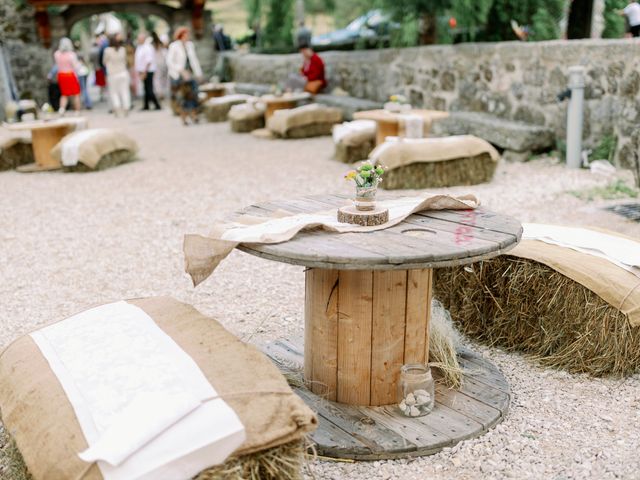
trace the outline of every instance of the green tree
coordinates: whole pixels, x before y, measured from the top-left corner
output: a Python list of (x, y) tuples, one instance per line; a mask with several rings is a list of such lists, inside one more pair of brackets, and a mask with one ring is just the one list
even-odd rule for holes
[(487, 22), (489, 13), (494, 0), (452, 0), (452, 4), (451, 8), (452, 16), (457, 20), (457, 27), (463, 32), (462, 36), (463, 40), (474, 41), (479, 30), (481, 30)]
[(560, 37), (559, 26), (566, 0), (493, 0), (487, 16), (487, 21), (485, 30), (477, 35), (478, 40), (487, 41), (500, 41), (513, 40), (517, 39), (511, 27), (511, 20), (515, 20), (519, 24), (529, 27), (531, 40), (546, 40)]
[(294, 0), (270, 0), (267, 14), (265, 27), (262, 33), (261, 40), (261, 46), (271, 50), (276, 49), (285, 49), (292, 48), (293, 44), (293, 35), (294, 13), (293, 8)]
[[(394, 18), (401, 23), (402, 27), (400, 34), (404, 44), (424, 44), (435, 43), (437, 39), (437, 19), (438, 15), (448, 10), (451, 6), (451, 0), (383, 0), (382, 4), (388, 11), (392, 13)], [(416, 32), (415, 38), (411, 38)]]
[(628, 0), (605, 0), (604, 21), (604, 29), (602, 35), (603, 38), (620, 38), (624, 36), (625, 30), (625, 19), (615, 11), (625, 8)]

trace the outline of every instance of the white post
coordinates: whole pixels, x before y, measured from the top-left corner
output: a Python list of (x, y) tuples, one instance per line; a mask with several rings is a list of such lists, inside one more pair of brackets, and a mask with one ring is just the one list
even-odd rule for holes
[(584, 76), (585, 68), (582, 66), (573, 66), (569, 68), (569, 87), (571, 91), (571, 96), (568, 109), (567, 122), (566, 159), (568, 168), (580, 168), (582, 163), (581, 155), (582, 147), (583, 111), (584, 93), (585, 81)]

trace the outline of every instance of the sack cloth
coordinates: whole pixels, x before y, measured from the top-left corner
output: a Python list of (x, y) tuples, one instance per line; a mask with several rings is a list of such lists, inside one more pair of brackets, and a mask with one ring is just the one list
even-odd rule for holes
[(340, 233), (353, 232), (366, 233), (391, 227), (398, 224), (413, 213), (428, 210), (465, 210), (477, 208), (481, 204), (473, 194), (456, 197), (446, 195), (437, 195), (427, 194), (420, 196), (399, 198), (378, 202), (379, 208), (389, 208), (389, 222), (376, 226), (362, 226), (337, 222), (337, 208), (313, 213), (293, 214), (282, 210), (274, 212), (270, 217), (258, 217), (247, 215), (240, 215), (235, 221), (223, 222), (215, 225), (209, 236), (193, 235), (185, 235), (183, 247), (185, 258), (185, 269), (196, 286), (210, 276), (221, 261), (228, 256), (235, 247), (242, 243), (261, 244), (269, 244), (280, 243), (291, 239), (301, 231), (319, 228), (327, 231)]
[(342, 144), (346, 146), (359, 146), (363, 143), (375, 139), (377, 125), (375, 121), (371, 120), (355, 120), (350, 122), (343, 122), (342, 124), (334, 125), (332, 132), (332, 136), (335, 144)]
[[(276, 367), (255, 347), (243, 343), (228, 332), (218, 322), (203, 315), (190, 306), (167, 297), (131, 300), (127, 302), (140, 308), (193, 359), (212, 386), (239, 417), (246, 430), (246, 441), (231, 455), (236, 457), (263, 450), (301, 439), (304, 434), (314, 429), (317, 422), (315, 415), (291, 389)], [(3, 422), (14, 438), (34, 479), (102, 479), (99, 469), (80, 460), (78, 453), (84, 451), (88, 446), (73, 410), (57, 378), (31, 336), (27, 335), (15, 341), (0, 356), (0, 407)]]
[(309, 104), (297, 108), (276, 110), (272, 116), (267, 120), (267, 128), (276, 133), (283, 136), (291, 129), (317, 123), (338, 123), (342, 121), (342, 113), (341, 109), (329, 107), (317, 104)]
[[(617, 264), (618, 260), (607, 256), (606, 254), (582, 251), (573, 246), (554, 244), (541, 240), (526, 239), (526, 232), (520, 244), (510, 251), (507, 255), (531, 260), (544, 264), (592, 291), (613, 307), (624, 313), (632, 326), (640, 325), (640, 278), (632, 271)], [(620, 240), (621, 237), (612, 232), (608, 232), (611, 241)], [(595, 230), (582, 229), (587, 233)]]
[(483, 153), (488, 153), (495, 162), (499, 161), (500, 156), (496, 149), (490, 144), (484, 140), (471, 135), (464, 135), (439, 138), (409, 139), (394, 137), (387, 137), (386, 141), (375, 148), (370, 155), (370, 159), (377, 164), (383, 165), (389, 170), (416, 163), (438, 162), (462, 158), (468, 158), (475, 157)]
[(251, 98), (251, 96), (244, 94), (231, 94), (218, 97), (213, 97), (209, 99), (205, 102), (205, 106), (232, 105), (240, 104), (245, 102)]
[(133, 154), (138, 152), (138, 145), (133, 139), (123, 132), (119, 130), (104, 128), (94, 129), (80, 130), (65, 136), (51, 151), (52, 156), (66, 166), (73, 166), (80, 162), (94, 170), (103, 156), (119, 150), (125, 150), (129, 151)]

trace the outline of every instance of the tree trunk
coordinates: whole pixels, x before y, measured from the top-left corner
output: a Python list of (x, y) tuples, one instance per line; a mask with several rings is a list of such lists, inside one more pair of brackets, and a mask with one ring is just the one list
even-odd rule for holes
[(419, 45), (428, 45), (437, 43), (437, 17), (434, 15), (425, 13), (420, 17), (419, 34)]

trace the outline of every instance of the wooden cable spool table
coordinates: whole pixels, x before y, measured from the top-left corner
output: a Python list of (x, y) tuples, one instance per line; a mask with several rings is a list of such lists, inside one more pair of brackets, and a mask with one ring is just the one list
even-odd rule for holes
[(387, 136), (399, 136), (400, 132), (400, 123), (403, 115), (418, 115), (422, 117), (426, 127), (430, 126), (431, 122), (437, 119), (449, 117), (449, 112), (435, 110), (413, 109), (403, 112), (392, 112), (382, 109), (374, 110), (355, 112), (353, 116), (354, 120), (358, 120), (363, 119), (376, 121), (377, 125), (376, 140), (376, 145), (383, 143)]
[(71, 117), (67, 118), (59, 118), (52, 120), (38, 120), (4, 125), (11, 131), (30, 130), (32, 138), (32, 146), (34, 155), (35, 163), (21, 166), (16, 169), (20, 172), (35, 172), (56, 170), (62, 168), (60, 162), (51, 156), (51, 150), (61, 139), (80, 125), (87, 125), (87, 119), (82, 117)]
[[(389, 228), (368, 233), (335, 233), (317, 230), (301, 232), (291, 240), (277, 244), (242, 244), (238, 248), (250, 254), (280, 262), (306, 266), (305, 325), (304, 352), (293, 342), (277, 342), (268, 348), (268, 354), (287, 368), (302, 361), (306, 388), (296, 390), (315, 408), (324, 408), (317, 440), (319, 451), (332, 456), (354, 458), (394, 458), (400, 456), (432, 453), (462, 438), (449, 433), (445, 442), (440, 434), (430, 438), (433, 428), (429, 423), (433, 413), (419, 420), (403, 417), (395, 409), (400, 366), (410, 363), (426, 363), (428, 358), (428, 329), (431, 309), (433, 268), (471, 263), (497, 256), (515, 246), (521, 238), (522, 228), (517, 220), (479, 208), (465, 211), (427, 211), (412, 215), (399, 224)], [(239, 215), (267, 216), (279, 208), (294, 213), (312, 213), (342, 206), (350, 202), (346, 196), (327, 195), (254, 205), (242, 211)], [(489, 417), (480, 419), (469, 416), (464, 439), (481, 433), (501, 419), (508, 406), (508, 386), (491, 392), (492, 398), (500, 401), (490, 406), (468, 393), (449, 402), (460, 408), (484, 408)], [(380, 423), (379, 428), (368, 428), (369, 437), (359, 429), (355, 439), (347, 440), (338, 434), (344, 448), (335, 446), (335, 429), (345, 430), (344, 419), (359, 416)], [(394, 447), (379, 445), (378, 452), (370, 450), (382, 428), (390, 435), (405, 432), (407, 422), (414, 422), (411, 431), (415, 439), (406, 438)], [(485, 365), (483, 373), (502, 386), (507, 384), (495, 367)], [(458, 421), (465, 413), (444, 405), (439, 409)], [(351, 441), (361, 445), (363, 437), (369, 439), (368, 453), (349, 447)], [(423, 427), (428, 430), (423, 439), (418, 433)], [(332, 403), (327, 411), (326, 400)], [(483, 385), (489, 390), (496, 386)]]
[(266, 107), (265, 114), (265, 121), (271, 117), (276, 110), (295, 108), (299, 102), (307, 100), (311, 98), (310, 94), (306, 92), (296, 92), (294, 93), (285, 93), (281, 95), (277, 95), (269, 94), (261, 96), (260, 99), (264, 102)]

